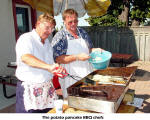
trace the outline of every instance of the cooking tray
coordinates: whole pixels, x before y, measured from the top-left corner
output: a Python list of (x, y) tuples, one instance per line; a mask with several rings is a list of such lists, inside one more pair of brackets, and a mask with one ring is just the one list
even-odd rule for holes
[(130, 67), (126, 67), (112, 68), (111, 67), (103, 70), (97, 70), (91, 73), (91, 75), (97, 74), (104, 75), (120, 76), (127, 77), (131, 77), (135, 72), (137, 68), (137, 66), (134, 66)]
[[(134, 67), (130, 67), (114, 68), (108, 68), (104, 70), (97, 70), (91, 73), (84, 78), (74, 84), (68, 88), (67, 87), (68, 97), (68, 104), (71, 108), (72, 107), (79, 109), (85, 109), (97, 112), (109, 113), (113, 113), (116, 112), (125, 94), (128, 89), (128, 85), (132, 76), (137, 68), (135, 65)], [(90, 80), (94, 74), (95, 76), (96, 74), (103, 75), (108, 76), (106, 75), (115, 76), (119, 76), (127, 79), (127, 84), (125, 84), (125, 86), (120, 85), (104, 84), (92, 84), (85, 82), (85, 79), (88, 77)]]
[(68, 95), (71, 96), (76, 96), (85, 97), (97, 99), (102, 99), (112, 101), (117, 101), (120, 96), (123, 92), (126, 87), (125, 86), (111, 85), (103, 85), (87, 86), (87, 87), (83, 85), (79, 86), (81, 87), (77, 87), (69, 88), (68, 91)]
[[(127, 87), (121, 86), (119, 87), (122, 87), (118, 89), (119, 86), (112, 86), (102, 89), (99, 90), (101, 91), (105, 90), (106, 94), (104, 93), (93, 94), (93, 92), (91, 92), (85, 93), (84, 91), (80, 91), (79, 95), (76, 96), (72, 95), (69, 94), (68, 99), (68, 105), (73, 108), (89, 110), (90, 111), (92, 111), (104, 113), (115, 113), (119, 107), (120, 104), (125, 94), (128, 89), (128, 85)], [(90, 88), (85, 88), (88, 89)], [(85, 89), (80, 89), (83, 90)], [(119, 91), (117, 92), (114, 91)], [(123, 87), (125, 88), (122, 88)]]
[[(82, 85), (87, 85), (89, 82), (89, 85), (95, 85), (93, 84), (98, 85), (93, 81), (91, 81), (92, 76), (97, 74), (102, 75), (108, 76), (106, 75), (114, 76), (118, 76), (122, 77), (127, 81), (125, 85), (126, 87), (129, 83), (131, 78), (134, 74), (137, 68), (137, 66), (131, 66), (133, 67), (129, 67), (113, 68), (108, 68), (104, 70), (97, 70), (91, 73), (79, 81), (74, 84), (67, 89), (70, 89), (81, 86)], [(88, 78), (90, 79), (87, 79)]]

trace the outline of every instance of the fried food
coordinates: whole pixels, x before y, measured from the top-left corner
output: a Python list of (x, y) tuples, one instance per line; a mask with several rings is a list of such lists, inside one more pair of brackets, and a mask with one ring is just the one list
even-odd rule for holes
[(69, 108), (67, 109), (66, 109), (64, 113), (79, 113), (83, 114), (85, 113), (89, 113), (91, 112), (79, 110), (74, 108)]
[(105, 75), (101, 75), (97, 74), (93, 76), (92, 80), (97, 81), (95, 82), (106, 83), (115, 83), (126, 84), (127, 81), (122, 77), (120, 76), (115, 76)]

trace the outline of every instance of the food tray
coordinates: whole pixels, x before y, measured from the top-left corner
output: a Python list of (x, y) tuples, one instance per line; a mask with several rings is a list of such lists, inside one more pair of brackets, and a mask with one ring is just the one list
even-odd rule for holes
[(137, 66), (133, 66), (131, 67), (126, 67), (112, 68), (111, 67), (103, 70), (97, 70), (91, 73), (91, 75), (96, 74), (105, 75), (120, 76), (128, 78), (131, 78), (132, 76), (135, 72), (137, 68)]
[[(135, 67), (131, 67), (115, 68), (110, 68), (103, 70), (97, 70), (86, 76), (86, 77), (79, 81), (74, 84), (67, 89), (68, 95), (68, 105), (71, 107), (79, 109), (86, 109), (92, 111), (106, 113), (115, 113), (117, 110), (125, 94), (128, 89), (128, 85), (132, 76), (137, 68), (136, 65)], [(124, 77), (127, 81), (125, 85), (124, 86), (120, 85), (108, 84), (99, 84), (93, 85), (85, 83), (85, 78), (87, 77), (91, 78), (90, 77), (96, 74), (104, 75), (119, 76)]]
[(117, 109), (118, 109), (123, 98), (125, 94), (128, 89), (128, 87), (126, 87), (117, 100), (108, 100), (104, 97), (99, 98), (97, 97), (88, 97), (74, 96), (70, 96), (69, 94), (68, 99), (68, 103), (69, 107), (75, 108), (78, 109), (83, 109), (96, 112), (105, 113), (116, 113)]

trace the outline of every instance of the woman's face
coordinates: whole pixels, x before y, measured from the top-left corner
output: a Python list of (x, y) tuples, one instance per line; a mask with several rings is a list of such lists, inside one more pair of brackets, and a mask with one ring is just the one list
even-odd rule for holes
[(76, 15), (74, 13), (73, 15), (67, 16), (66, 17), (64, 21), (64, 23), (66, 27), (66, 29), (73, 32), (76, 31), (78, 23), (78, 19)]
[(39, 34), (41, 39), (43, 40), (47, 39), (49, 35), (53, 32), (55, 26), (49, 22), (40, 22), (39, 25), (39, 30), (38, 28), (39, 32), (38, 31)]

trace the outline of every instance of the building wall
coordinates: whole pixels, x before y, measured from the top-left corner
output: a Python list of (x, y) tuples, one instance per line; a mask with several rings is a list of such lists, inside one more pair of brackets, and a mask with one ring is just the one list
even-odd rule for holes
[(1, 4), (0, 2), (0, 75), (8, 74), (12, 74), (14, 73), (14, 69), (10, 68), (7, 67), (8, 62), (15, 61), (15, 46), (16, 42), (15, 37), (14, 22), (13, 19), (12, 4), (12, 0), (0, 0)]
[[(13, 11), (12, 4), (12, 0), (0, 0), (1, 4), (0, 2), (0, 75), (13, 75), (15, 73), (15, 69), (11, 68), (8, 68), (7, 66), (8, 62), (12, 62), (16, 61), (15, 47), (16, 43), (15, 31), (14, 22)], [(37, 14), (37, 18), (42, 12), (36, 11), (38, 12), (34, 14)], [(17, 2), (22, 3), (21, 1), (17, 0), (15, 1), (19, 1)], [(34, 21), (32, 21), (32, 24), (34, 24)], [(33, 19), (33, 16), (32, 17)]]

